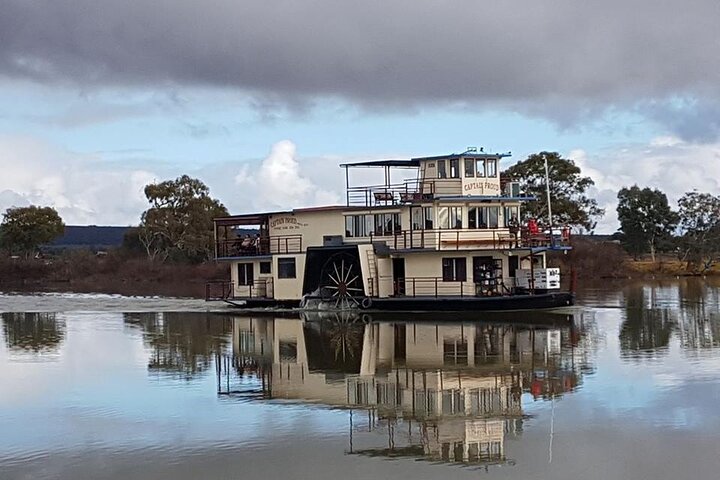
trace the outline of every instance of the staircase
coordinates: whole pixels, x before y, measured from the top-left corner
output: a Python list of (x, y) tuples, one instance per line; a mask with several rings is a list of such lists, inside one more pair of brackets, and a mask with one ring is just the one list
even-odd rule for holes
[(367, 279), (370, 283), (368, 287), (369, 296), (373, 297), (377, 297), (379, 294), (379, 288), (377, 276), (377, 267), (376, 256), (373, 248), (366, 251), (367, 257), (369, 278)]

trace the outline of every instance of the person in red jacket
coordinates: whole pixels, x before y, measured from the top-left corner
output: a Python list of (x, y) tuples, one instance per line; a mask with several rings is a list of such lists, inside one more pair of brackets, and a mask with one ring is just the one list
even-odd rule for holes
[(534, 218), (530, 218), (528, 221), (528, 231), (531, 236), (533, 235), (537, 235), (539, 232), (539, 228), (537, 222)]

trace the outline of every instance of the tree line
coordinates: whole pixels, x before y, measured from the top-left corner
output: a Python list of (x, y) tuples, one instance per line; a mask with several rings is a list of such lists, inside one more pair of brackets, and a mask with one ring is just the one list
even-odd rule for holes
[(695, 191), (687, 192), (678, 200), (676, 209), (671, 208), (665, 193), (658, 189), (644, 188), (635, 185), (623, 188), (618, 193), (618, 202), (617, 211), (620, 228), (616, 235), (627, 252), (636, 259), (645, 254), (650, 254), (652, 262), (657, 262), (657, 253), (674, 253), (680, 261), (686, 262), (688, 270), (697, 273), (706, 273), (720, 257), (720, 196)]
[[(617, 211), (621, 229), (615, 234), (627, 252), (635, 258), (649, 253), (654, 263), (658, 253), (674, 252), (695, 271), (706, 272), (720, 256), (720, 198), (709, 193), (689, 192), (680, 199), (676, 209), (671, 208), (665, 194), (657, 189), (632, 186), (619, 190)], [(210, 195), (209, 188), (200, 180), (183, 175), (175, 179), (147, 185), (143, 190), (149, 206), (142, 214), (138, 226), (130, 230), (124, 241), (124, 248), (144, 255), (152, 261), (200, 262), (212, 259), (214, 251), (213, 219), (229, 214), (224, 205)], [(525, 223), (531, 218), (546, 228), (550, 227), (546, 191), (549, 186), (552, 205), (553, 226), (568, 226), (577, 232), (592, 233), (605, 212), (588, 193), (594, 182), (573, 160), (564, 158), (557, 152), (545, 151), (533, 154), (502, 171), (500, 177), (506, 181), (518, 182), (523, 195), (535, 199), (524, 204), (521, 214)], [(11, 255), (33, 256), (40, 246), (63, 234), (64, 224), (57, 212), (51, 207), (12, 207), (6, 211), (0, 224), (0, 245)], [(546, 162), (550, 184), (546, 180)]]

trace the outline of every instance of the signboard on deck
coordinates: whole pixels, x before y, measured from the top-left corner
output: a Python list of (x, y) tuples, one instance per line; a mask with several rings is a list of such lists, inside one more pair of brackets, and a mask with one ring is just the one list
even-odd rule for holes
[(299, 233), (307, 224), (299, 221), (297, 217), (288, 215), (286, 216), (282, 216), (274, 217), (270, 220), (269, 224), (271, 232), (295, 233)]
[(500, 183), (498, 178), (479, 178), (467, 177), (462, 179), (462, 195), (466, 196), (470, 195), (473, 196), (477, 195), (490, 196), (499, 196), (501, 192), (500, 189)]

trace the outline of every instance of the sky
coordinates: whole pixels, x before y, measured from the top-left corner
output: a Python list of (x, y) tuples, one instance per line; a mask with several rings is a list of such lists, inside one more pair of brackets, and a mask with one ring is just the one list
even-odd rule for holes
[(664, 190), (672, 202), (692, 189), (718, 194), (720, 171), (720, 3), (709, 0), (607, 0), (603, 2), (551, 0), (479, 2), (475, 0), (307, 1), (183, 0), (3, 0), (0, 21), (0, 209), (35, 204), (55, 206), (67, 224), (134, 225), (147, 207), (143, 186), (187, 174), (200, 178), (232, 213), (337, 203), (344, 201), (343, 162), (447, 154), (473, 146), (513, 155), (500, 166), (506, 167), (538, 151), (556, 151), (573, 160), (596, 182), (590, 193), (607, 210), (595, 231), (610, 234), (618, 228), (615, 212), (617, 190), (635, 184)]

